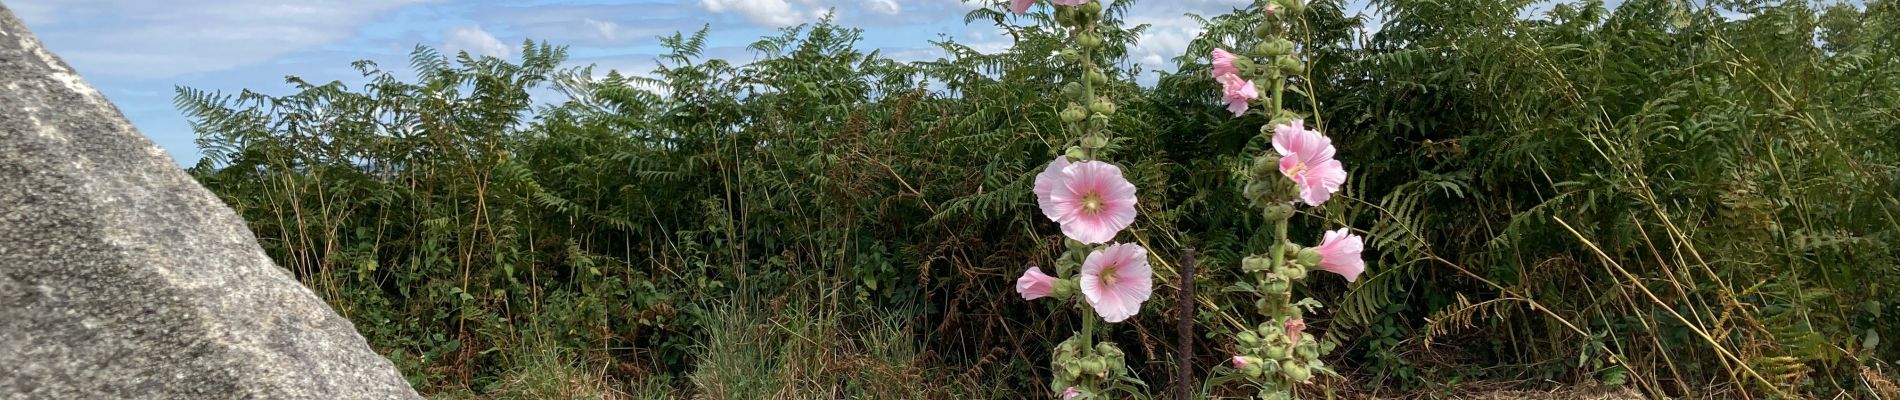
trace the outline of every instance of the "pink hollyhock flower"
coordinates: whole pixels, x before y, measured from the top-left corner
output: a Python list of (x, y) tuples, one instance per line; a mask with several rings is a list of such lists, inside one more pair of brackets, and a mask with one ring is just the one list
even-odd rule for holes
[(1232, 357), (1231, 361), (1234, 368), (1245, 368), (1249, 364), (1244, 357), (1236, 355)]
[[(1131, 225), (1136, 215), (1136, 188), (1123, 177), (1120, 169), (1114, 165), (1098, 161), (1083, 161), (1061, 167), (1060, 173), (1052, 175), (1047, 169), (1037, 177), (1036, 189), (1041, 207), (1046, 216), (1061, 225), (1064, 234), (1070, 238), (1088, 244), (1107, 243), (1121, 230)], [(1045, 183), (1049, 190), (1046, 201), (1040, 201)], [(1067, 161), (1059, 158), (1050, 164), (1051, 169)]]
[(1212, 51), (1212, 67), (1211, 71), (1213, 76), (1218, 78), (1224, 75), (1233, 75), (1238, 74), (1239, 70), (1233, 64), (1238, 58), (1238, 56), (1222, 48), (1217, 48)]
[(1025, 14), (1028, 9), (1033, 5), (1035, 0), (1011, 0), (1011, 3), (1009, 7), (1012, 12), (1019, 15)]
[(1024, 300), (1032, 300), (1050, 295), (1053, 291), (1057, 278), (1045, 274), (1037, 267), (1031, 267), (1017, 280), (1016, 287)]
[(1277, 126), (1272, 142), (1276, 150), (1282, 157), (1280, 164), (1280, 171), (1300, 186), (1300, 199), (1308, 205), (1317, 206), (1329, 199), (1331, 194), (1337, 192), (1347, 179), (1347, 174), (1341, 163), (1333, 158), (1336, 151), (1329, 138), (1315, 131), (1305, 129), (1299, 120)]
[(1044, 170), (1036, 175), (1032, 191), (1037, 197), (1039, 206), (1043, 209), (1046, 215), (1052, 215), (1053, 200), (1051, 194), (1057, 185), (1061, 184), (1065, 178), (1062, 171), (1071, 164), (1065, 156), (1059, 155), (1047, 165)]
[(1080, 395), (1080, 392), (1073, 387), (1067, 387), (1060, 395), (1060, 399), (1071, 399)]
[(1350, 282), (1356, 281), (1357, 277), (1365, 271), (1365, 263), (1361, 256), (1363, 249), (1363, 238), (1350, 232), (1344, 228), (1324, 233), (1322, 244), (1313, 249), (1321, 255), (1320, 268), (1340, 275)]
[(1260, 96), (1252, 81), (1241, 78), (1236, 74), (1217, 75), (1216, 80), (1223, 86), (1223, 101), (1228, 104), (1228, 109), (1237, 117), (1241, 116), (1249, 107), (1249, 101)]
[(1084, 260), (1080, 282), (1081, 289), (1087, 301), (1104, 320), (1111, 323), (1120, 322), (1138, 313), (1141, 304), (1152, 295), (1152, 272), (1145, 249), (1135, 244), (1114, 244), (1088, 255)]
[(1052, 0), (1053, 3), (1059, 5), (1070, 6), (1081, 5), (1087, 3), (1092, 0)]
[(1287, 336), (1291, 342), (1297, 344), (1300, 340), (1302, 332), (1306, 329), (1306, 325), (1303, 320), (1297, 318), (1286, 321), (1284, 327)]

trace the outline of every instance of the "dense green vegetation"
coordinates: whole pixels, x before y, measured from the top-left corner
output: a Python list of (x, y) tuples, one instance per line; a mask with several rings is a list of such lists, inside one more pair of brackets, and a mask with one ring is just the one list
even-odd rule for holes
[[(1060, 129), (1058, 89), (1076, 70), (1049, 57), (1067, 44), (1047, 15), (1016, 16), (985, 8), (966, 20), (1010, 28), (1017, 45), (992, 55), (946, 40), (944, 59), (903, 64), (856, 46), (859, 31), (822, 21), (753, 43), (758, 61), (744, 65), (700, 56), (706, 33), (672, 35), (654, 77), (636, 77), (566, 65), (561, 47), (529, 42), (515, 61), (415, 50), (412, 78), (358, 62), (369, 83), (359, 88), (290, 79), (292, 94), (179, 92), (178, 107), (193, 119), (207, 157), (191, 172), (246, 218), (269, 254), (344, 314), (425, 393), (445, 397), (607, 397), (812, 398), (1023, 397), (1046, 392), (1048, 350), (1078, 324), (1050, 304), (1022, 302), (1011, 285), (1025, 265), (1050, 265), (1063, 250), (1058, 229), (1041, 218), (1029, 189), (1033, 173), (1075, 140)], [(1894, 397), (1900, 305), (1900, 3), (1878, 0), (1855, 6), (1745, 0), (1580, 2), (1532, 15), (1529, 0), (1373, 1), (1386, 17), (1378, 27), (1342, 13), (1340, 0), (1320, 0), (1306, 14), (1308, 65), (1288, 108), (1312, 111), (1311, 125), (1335, 138), (1352, 177), (1343, 196), (1307, 218), (1366, 228), (1371, 268), (1357, 284), (1328, 279), (1304, 291), (1333, 305), (1308, 322), (1339, 348), (1326, 360), (1343, 374), (1304, 391), (1353, 395), (1444, 394), (1471, 382), (1627, 385), (1654, 397)], [(1207, 18), (1208, 32), (1178, 59), (1183, 68), (1145, 87), (1122, 51), (1093, 55), (1113, 73), (1105, 91), (1119, 103), (1111, 146), (1143, 197), (1132, 237), (1156, 254), (1157, 301), (1113, 332), (1158, 394), (1179, 358), (1171, 319), (1179, 253), (1196, 248), (1200, 338), (1237, 327), (1244, 299), (1219, 290), (1235, 280), (1239, 256), (1265, 251), (1261, 215), (1239, 195), (1249, 154), (1267, 150), (1258, 117), (1234, 119), (1221, 106), (1205, 60), (1212, 47), (1247, 48), (1252, 9)], [(1108, 50), (1130, 47), (1144, 28), (1121, 23), (1126, 1), (1107, 8)], [(1202, 339), (1196, 373), (1206, 373), (1233, 345)], [(1319, 226), (1294, 226), (1294, 237), (1318, 238)]]

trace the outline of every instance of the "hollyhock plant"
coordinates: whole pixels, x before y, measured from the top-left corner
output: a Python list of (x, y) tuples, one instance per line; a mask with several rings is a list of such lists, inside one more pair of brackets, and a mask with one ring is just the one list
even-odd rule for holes
[(1321, 256), (1319, 267), (1327, 271), (1339, 274), (1350, 282), (1356, 281), (1357, 277), (1365, 270), (1365, 263), (1361, 256), (1363, 249), (1363, 240), (1360, 236), (1351, 233), (1344, 228), (1324, 233), (1322, 244), (1314, 248)]
[(1250, 101), (1260, 96), (1252, 81), (1244, 79), (1235, 74), (1225, 74), (1217, 76), (1216, 80), (1222, 85), (1223, 101), (1227, 103), (1229, 111), (1238, 117), (1248, 110)]
[(1212, 66), (1211, 71), (1213, 76), (1217, 78), (1227, 75), (1235, 75), (1239, 73), (1238, 67), (1233, 66), (1238, 57), (1237, 55), (1221, 48), (1215, 48), (1212, 52)]
[[(1042, 210), (1047, 217), (1060, 224), (1065, 236), (1088, 245), (1110, 242), (1118, 232), (1132, 224), (1136, 215), (1136, 188), (1124, 178), (1119, 168), (1109, 163), (1097, 161), (1082, 161), (1062, 167), (1059, 174), (1050, 175), (1048, 170), (1038, 176), (1036, 188)], [(1046, 182), (1049, 189), (1046, 201), (1042, 201), (1041, 189)], [(1051, 169), (1066, 161), (1059, 158), (1051, 163)]]
[(1033, 5), (1035, 0), (1012, 0), (1009, 7), (1012, 12), (1019, 15), (1025, 14), (1029, 8)]
[(1017, 290), (1024, 300), (1032, 300), (1049, 296), (1054, 292), (1057, 278), (1045, 274), (1037, 267), (1030, 267), (1017, 281), (1016, 286)]
[(1332, 193), (1337, 192), (1347, 179), (1347, 174), (1341, 163), (1333, 158), (1336, 151), (1329, 138), (1316, 131), (1305, 129), (1299, 119), (1276, 127), (1272, 142), (1275, 149), (1282, 157), (1280, 161), (1280, 171), (1299, 185), (1299, 199), (1308, 205), (1317, 206), (1329, 199)]
[(1139, 312), (1141, 306), (1152, 294), (1152, 270), (1147, 258), (1147, 251), (1137, 244), (1114, 244), (1088, 255), (1083, 264), (1080, 285), (1088, 303), (1105, 321), (1113, 323), (1123, 321)]

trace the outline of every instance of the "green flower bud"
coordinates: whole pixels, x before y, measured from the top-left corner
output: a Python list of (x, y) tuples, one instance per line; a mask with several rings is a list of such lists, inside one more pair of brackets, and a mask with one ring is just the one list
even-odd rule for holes
[(1108, 82), (1108, 78), (1103, 72), (1091, 70), (1086, 74), (1086, 78), (1093, 84), (1099, 85), (1103, 85)]
[(1304, 382), (1311, 378), (1311, 372), (1309, 368), (1302, 364), (1291, 361), (1283, 361), (1281, 365), (1283, 374), (1291, 380), (1297, 382)]
[(1077, 42), (1081, 47), (1093, 49), (1101, 46), (1103, 41), (1099, 35), (1085, 33), (1077, 36)]
[(1252, 347), (1260, 341), (1258, 337), (1253, 331), (1241, 331), (1236, 334), (1237, 342), (1248, 347)]
[(1065, 156), (1071, 159), (1081, 159), (1085, 158), (1085, 153), (1083, 149), (1078, 146), (1071, 146), (1065, 151)]
[(1256, 255), (1254, 256), (1248, 256), (1242, 260), (1242, 266), (1244, 272), (1262, 271), (1271, 268), (1271, 261), (1269, 258)]
[(1321, 254), (1312, 248), (1300, 248), (1296, 253), (1295, 258), (1300, 265), (1305, 268), (1318, 268), (1321, 258)]
[(1297, 58), (1290, 56), (1284, 56), (1277, 59), (1276, 63), (1282, 73), (1289, 75), (1298, 75), (1303, 71), (1304, 65)]
[(1082, 362), (1082, 371), (1087, 374), (1096, 375), (1105, 374), (1108, 370), (1105, 362), (1099, 357), (1092, 357), (1083, 361)]
[[(1077, 82), (1069, 82), (1062, 87), (1062, 94), (1070, 99), (1078, 101), (1082, 100), (1085, 95), (1083, 86)], [(1064, 50), (1065, 55), (1073, 53), (1070, 51)]]
[(1073, 26), (1076, 22), (1076, 11), (1070, 7), (1056, 7), (1055, 16), (1058, 23), (1064, 26)]
[(1107, 145), (1108, 140), (1098, 134), (1091, 134), (1082, 139), (1081, 144), (1082, 148), (1095, 149), (1103, 148)]
[(1264, 41), (1257, 43), (1252, 47), (1251, 54), (1257, 57), (1274, 57), (1283, 54), (1277, 51), (1276, 48), (1271, 41)]
[(1271, 281), (1265, 286), (1264, 291), (1268, 293), (1287, 293), (1291, 287), (1285, 279)]
[(1295, 44), (1291, 41), (1284, 38), (1277, 38), (1270, 42), (1275, 52), (1275, 56), (1291, 54), (1295, 48)]
[(1105, 129), (1108, 125), (1110, 120), (1108, 115), (1101, 114), (1093, 114), (1088, 118), (1088, 122), (1093, 129)]
[(1091, 1), (1080, 6), (1081, 12), (1086, 15), (1093, 16), (1099, 16), (1102, 12), (1102, 8), (1101, 1)]
[(1282, 346), (1266, 346), (1262, 352), (1263, 358), (1270, 360), (1283, 360), (1288, 358), (1288, 352), (1286, 348)]
[(1273, 38), (1278, 31), (1276, 24), (1270, 23), (1264, 23), (1255, 27), (1253, 33), (1256, 37), (1265, 38)]
[(1116, 105), (1111, 101), (1104, 97), (1090, 104), (1091, 111), (1102, 114), (1108, 114), (1112, 115), (1116, 110)]
[(1289, 280), (1297, 281), (1306, 278), (1309, 274), (1309, 270), (1296, 265), (1286, 269), (1287, 273), (1285, 274)]
[(1293, 215), (1294, 210), (1290, 204), (1280, 203), (1267, 206), (1263, 211), (1263, 216), (1270, 221), (1277, 221), (1286, 219)]
[(1088, 117), (1087, 111), (1081, 107), (1076, 105), (1072, 105), (1059, 114), (1062, 121), (1072, 123), (1081, 121)]
[(1059, 300), (1069, 300), (1079, 288), (1079, 284), (1073, 280), (1069, 279), (1058, 279), (1055, 283), (1051, 295)]
[(1279, 155), (1272, 153), (1264, 153), (1255, 157), (1248, 171), (1254, 179), (1271, 179), (1279, 177), (1278, 169), (1281, 158)]

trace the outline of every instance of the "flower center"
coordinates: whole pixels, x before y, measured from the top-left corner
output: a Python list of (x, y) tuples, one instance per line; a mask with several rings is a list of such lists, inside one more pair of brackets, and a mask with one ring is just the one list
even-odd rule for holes
[(1294, 164), (1287, 170), (1286, 174), (1290, 176), (1295, 176), (1299, 175), (1307, 169), (1307, 166), (1302, 162), (1296, 160)]
[(1119, 277), (1116, 273), (1116, 266), (1105, 266), (1099, 274), (1099, 278), (1104, 286), (1114, 286)]
[(1101, 196), (1095, 192), (1084, 196), (1082, 200), (1082, 206), (1083, 210), (1091, 214), (1100, 212), (1104, 207), (1104, 202)]

